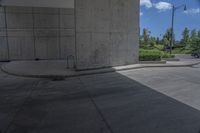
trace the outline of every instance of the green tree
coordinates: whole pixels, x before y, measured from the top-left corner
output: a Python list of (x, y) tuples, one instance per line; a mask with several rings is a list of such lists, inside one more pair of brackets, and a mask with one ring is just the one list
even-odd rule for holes
[(191, 47), (193, 50), (200, 49), (200, 38), (198, 37), (196, 38), (194, 38), (191, 42)]
[(149, 45), (150, 31), (148, 29), (144, 28), (143, 31), (143, 35), (144, 45), (147, 45), (145, 46)]
[(158, 36), (156, 39), (156, 44), (159, 45), (160, 44), (160, 40)]
[(149, 47), (152, 48), (154, 48), (157, 44), (156, 45), (156, 40), (152, 39), (150, 39), (150, 43)]
[(196, 29), (193, 29), (191, 32), (190, 40), (191, 39), (192, 40), (198, 37), (198, 33), (197, 33)]
[(193, 50), (200, 49), (200, 29), (198, 32), (194, 29), (193, 31), (192, 29), (191, 36), (191, 47)]
[(200, 39), (200, 29), (198, 32), (198, 36)]
[(190, 30), (187, 28), (185, 28), (182, 34), (182, 38), (181, 43), (184, 47), (187, 47), (189, 45), (190, 41), (190, 34), (189, 36)]
[(165, 47), (170, 46), (171, 40), (171, 33), (172, 31), (170, 27), (169, 29), (167, 29), (163, 37), (162, 42)]
[(142, 35), (140, 39), (140, 47), (145, 48), (147, 48), (150, 44), (150, 31), (148, 29), (144, 28), (143, 31)]

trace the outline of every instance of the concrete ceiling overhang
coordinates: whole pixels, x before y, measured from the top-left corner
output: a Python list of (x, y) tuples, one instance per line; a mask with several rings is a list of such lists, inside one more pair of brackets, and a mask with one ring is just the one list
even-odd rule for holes
[(61, 8), (74, 8), (74, 0), (0, 0), (0, 4), (3, 6), (21, 6), (36, 7), (46, 7)]

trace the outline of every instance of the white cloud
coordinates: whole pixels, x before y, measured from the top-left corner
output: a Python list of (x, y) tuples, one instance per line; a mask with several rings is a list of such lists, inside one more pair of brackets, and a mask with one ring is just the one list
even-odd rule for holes
[(143, 12), (140, 12), (140, 16), (143, 16)]
[(140, 0), (140, 6), (146, 6), (144, 7), (149, 8), (153, 7), (153, 5), (151, 1), (149, 0)]
[(151, 0), (140, 0), (140, 6), (143, 6), (149, 9), (149, 8), (153, 8), (151, 7), (158, 9), (156, 10), (163, 11), (170, 10), (172, 8), (172, 4), (171, 4), (167, 2), (161, 1), (157, 3), (152, 3)]
[(171, 3), (160, 1), (162, 2), (159, 2), (155, 4), (154, 3), (154, 7), (160, 11), (164, 11), (172, 9), (172, 4), (169, 4)]
[(193, 8), (191, 9), (186, 10), (188, 11), (184, 11), (185, 14), (198, 14), (199, 13), (200, 15), (200, 8)]

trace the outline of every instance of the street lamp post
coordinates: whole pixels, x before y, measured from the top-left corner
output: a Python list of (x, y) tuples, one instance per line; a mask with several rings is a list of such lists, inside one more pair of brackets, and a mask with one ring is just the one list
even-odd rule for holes
[(172, 54), (172, 48), (174, 41), (174, 23), (175, 11), (180, 8), (183, 7), (184, 7), (184, 11), (188, 10), (187, 9), (186, 4), (181, 5), (176, 7), (173, 5), (172, 6), (172, 21), (171, 25), (172, 23), (171, 28), (171, 36), (170, 49), (170, 54)]

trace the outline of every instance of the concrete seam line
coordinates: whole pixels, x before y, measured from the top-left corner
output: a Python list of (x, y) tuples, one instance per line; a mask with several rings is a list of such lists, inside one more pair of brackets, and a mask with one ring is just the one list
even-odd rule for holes
[(27, 95), (24, 100), (15, 113), (11, 121), (8, 125), (5, 131), (5, 133), (7, 133), (9, 129), (12, 125), (17, 115), (21, 110), (25, 104), (27, 102), (33, 91), (40, 82), (41, 81), (35, 81), (33, 84), (32, 88), (31, 88), (29, 93)]
[(108, 129), (111, 133), (114, 133), (111, 127), (104, 116), (101, 110), (96, 103), (93, 97), (92, 96), (92, 95), (89, 91), (88, 87), (84, 84), (80, 78), (78, 78), (80, 82), (83, 86), (88, 94), (89, 97), (91, 101), (95, 107), (97, 112), (98, 112), (102, 119), (102, 120), (105, 124)]

